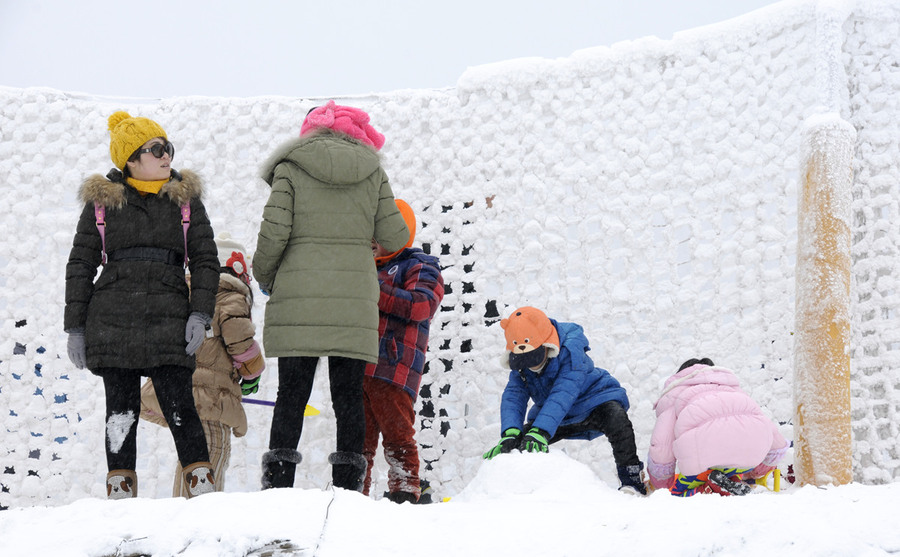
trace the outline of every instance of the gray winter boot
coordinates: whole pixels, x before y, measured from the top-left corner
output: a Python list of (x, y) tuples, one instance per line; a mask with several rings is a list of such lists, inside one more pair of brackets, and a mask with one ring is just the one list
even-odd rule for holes
[(262, 461), (262, 471), (261, 486), (263, 490), (273, 488), (288, 488), (293, 487), (296, 469), (296, 467), (302, 460), (302, 454), (295, 450), (281, 448), (283, 449), (273, 449), (263, 454)]
[(363, 454), (343, 451), (339, 451), (330, 454), (328, 459), (330, 464), (332, 464), (332, 470), (333, 486), (354, 491), (362, 492), (367, 466), (367, 462)]
[(187, 498), (191, 498), (203, 494), (215, 492), (215, 481), (212, 472), (212, 464), (209, 462), (196, 462), (184, 468), (184, 475), (187, 488)]
[(106, 481), (107, 497), (111, 500), (133, 498), (137, 497), (137, 476), (134, 470), (119, 469), (108, 472)]

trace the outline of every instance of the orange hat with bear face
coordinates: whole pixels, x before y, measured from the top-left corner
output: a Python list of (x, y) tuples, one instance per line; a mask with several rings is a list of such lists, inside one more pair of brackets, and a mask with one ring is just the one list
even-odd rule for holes
[(534, 367), (543, 362), (545, 352), (547, 358), (553, 358), (559, 354), (560, 342), (556, 329), (544, 312), (536, 308), (527, 306), (515, 310), (508, 318), (500, 320), (501, 328), (504, 329), (509, 364), (512, 369), (520, 369), (524, 367)]

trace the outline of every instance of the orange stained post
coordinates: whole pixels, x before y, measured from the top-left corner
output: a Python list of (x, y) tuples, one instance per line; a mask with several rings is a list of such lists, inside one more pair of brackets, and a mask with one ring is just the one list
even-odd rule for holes
[(836, 115), (822, 115), (809, 119), (807, 130), (807, 149), (798, 207), (798, 236), (796, 277), (794, 401), (794, 428), (795, 474), (800, 485), (846, 484), (852, 481), (852, 460), (850, 390), (850, 297), (851, 267), (850, 240), (852, 164), (856, 133), (851, 125)]

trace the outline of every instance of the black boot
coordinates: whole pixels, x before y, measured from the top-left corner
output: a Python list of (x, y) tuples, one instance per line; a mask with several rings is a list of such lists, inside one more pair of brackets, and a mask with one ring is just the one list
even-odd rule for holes
[(263, 490), (272, 488), (293, 487), (296, 469), (296, 465), (302, 461), (302, 456), (298, 451), (290, 449), (273, 449), (263, 454), (262, 461), (262, 477), (261, 482)]
[(409, 503), (416, 504), (418, 501), (415, 494), (408, 492), (399, 491), (395, 492), (385, 492), (383, 497), (395, 503), (401, 504), (404, 503)]
[(433, 501), (432, 497), (433, 491), (428, 480), (420, 479), (420, 488), (421, 492), (417, 504), (431, 504)]
[(643, 463), (639, 463), (635, 465), (629, 465), (617, 468), (618, 475), (621, 483), (619, 490), (623, 492), (635, 495), (648, 495), (644, 484), (642, 475)]
[(362, 492), (367, 465), (367, 462), (363, 454), (343, 451), (339, 451), (330, 454), (328, 459), (330, 464), (332, 464), (332, 475), (334, 487), (355, 491)]

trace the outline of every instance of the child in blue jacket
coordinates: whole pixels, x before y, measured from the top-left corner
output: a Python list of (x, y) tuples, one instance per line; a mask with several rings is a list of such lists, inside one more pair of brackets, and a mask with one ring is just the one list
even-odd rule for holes
[[(587, 353), (590, 348), (582, 327), (574, 323), (558, 322), (547, 317), (541, 310), (531, 307), (523, 307), (514, 311), (510, 317), (501, 321), (507, 344), (504, 362), (511, 370), (501, 401), (501, 441), (483, 455), (486, 460), (515, 449), (526, 452), (548, 452), (548, 445), (563, 439), (593, 439), (605, 434), (611, 445), (621, 486), (619, 490), (646, 495), (642, 474), (643, 464), (638, 457), (632, 425), (627, 414), (629, 403), (625, 390), (606, 370), (596, 367)], [(529, 399), (534, 403), (526, 415)]]

